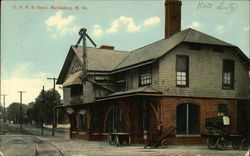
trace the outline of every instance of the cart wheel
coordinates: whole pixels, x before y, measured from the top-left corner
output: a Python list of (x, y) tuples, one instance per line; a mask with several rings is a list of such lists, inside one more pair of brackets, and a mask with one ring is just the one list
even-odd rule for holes
[(113, 145), (112, 136), (110, 135), (108, 135), (108, 143), (111, 145)]
[(119, 146), (120, 144), (118, 136), (115, 136), (114, 143), (116, 146)]
[(246, 150), (250, 148), (250, 138), (244, 138), (243, 140), (242, 138), (241, 145), (241, 149)]
[(227, 138), (222, 136), (223, 137), (219, 137), (217, 140), (216, 145), (217, 143), (217, 148), (220, 150), (226, 150), (229, 144), (229, 142)]
[(165, 147), (169, 147), (167, 145), (167, 139), (163, 139), (161, 142), (161, 146)]
[(216, 148), (217, 146), (216, 142), (216, 138), (214, 137), (209, 137), (207, 141), (208, 147), (208, 148), (212, 150)]

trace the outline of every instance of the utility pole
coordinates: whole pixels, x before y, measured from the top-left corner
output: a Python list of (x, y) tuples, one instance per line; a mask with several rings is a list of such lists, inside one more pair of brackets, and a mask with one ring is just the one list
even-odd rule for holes
[(4, 94), (0, 95), (3, 96), (3, 119), (4, 125), (6, 122), (6, 115), (5, 102), (5, 98), (7, 95), (8, 94)]
[(44, 117), (44, 112), (43, 114), (45, 102), (45, 96), (44, 87), (43, 85), (42, 94), (42, 99), (41, 112), (43, 112), (39, 115), (41, 115), (41, 134), (43, 137), (43, 131)]
[(26, 92), (24, 91), (18, 91), (19, 94), (20, 92), (20, 101), (19, 114), (19, 118), (18, 121), (19, 119), (20, 129), (20, 133), (22, 133), (22, 94)]
[(51, 112), (53, 112), (52, 116), (53, 116), (52, 131), (52, 136), (55, 136), (55, 120), (56, 122), (55, 118), (56, 114), (55, 116), (55, 108), (56, 110), (55, 105), (55, 81), (58, 79), (54, 78), (46, 78), (49, 80), (53, 80), (53, 97), (52, 95), (53, 103), (53, 111)]
[[(82, 72), (81, 78), (82, 82), (82, 85), (85, 85), (86, 84), (87, 76), (87, 60), (86, 45), (86, 37), (96, 48), (96, 45), (92, 39), (91, 39), (87, 33), (87, 29), (85, 28), (81, 28), (79, 32), (80, 37), (75, 46), (75, 48), (78, 48), (78, 44), (79, 45), (82, 39), (83, 43), (83, 52), (82, 59), (83, 57)], [(84, 86), (83, 88), (83, 95), (84, 93)], [(84, 97), (83, 99), (83, 104), (84, 102)]]

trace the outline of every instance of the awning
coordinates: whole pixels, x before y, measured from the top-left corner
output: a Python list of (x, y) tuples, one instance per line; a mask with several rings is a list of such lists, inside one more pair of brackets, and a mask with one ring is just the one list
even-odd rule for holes
[(80, 78), (82, 71), (77, 71), (79, 72), (76, 72), (68, 76), (66, 80), (63, 84), (63, 88), (64, 87), (76, 84), (82, 84), (82, 82)]
[(141, 87), (135, 88), (129, 90), (116, 92), (109, 95), (107, 97), (119, 96), (123, 95), (136, 94), (162, 94), (162, 92), (150, 86), (145, 86)]

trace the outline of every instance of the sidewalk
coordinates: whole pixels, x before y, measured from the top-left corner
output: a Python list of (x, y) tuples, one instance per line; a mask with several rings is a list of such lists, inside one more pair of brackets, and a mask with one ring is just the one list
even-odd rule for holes
[[(22, 133), (20, 133), (20, 125), (18, 124), (5, 124), (7, 125), (2, 126), (2, 133), (13, 134), (26, 134), (40, 136), (42, 135), (42, 131), (41, 127), (36, 126), (28, 124), (23, 124), (22, 127)], [(65, 128), (55, 128), (55, 137), (59, 137), (65, 139), (69, 139), (69, 129)], [(43, 136), (52, 136), (52, 129), (50, 128), (45, 128), (44, 126), (43, 131)]]

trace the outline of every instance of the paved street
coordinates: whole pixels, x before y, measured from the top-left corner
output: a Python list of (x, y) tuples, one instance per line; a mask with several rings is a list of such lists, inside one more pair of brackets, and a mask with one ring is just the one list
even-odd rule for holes
[[(146, 149), (143, 148), (143, 145), (135, 145), (115, 147), (110, 145), (106, 142), (89, 141), (81, 140), (73, 140), (66, 137), (67, 131), (58, 130), (55, 137), (51, 137), (50, 129), (45, 129), (45, 136), (39, 136), (40, 129), (28, 126), (24, 126), (24, 130), (26, 134), (25, 135), (15, 134), (6, 134), (0, 136), (1, 142), (0, 150), (4, 155), (26, 156), (47, 155), (53, 156), (57, 155), (74, 156), (134, 156), (141, 156), (139, 155), (148, 156), (212, 156), (216, 155), (221, 156), (236, 156), (240, 155), (244, 156), (247, 151), (230, 149), (225, 151), (211, 150), (207, 149), (207, 146), (203, 145), (169, 146), (168, 148)], [(18, 128), (18, 126), (10, 125), (12, 130)], [(27, 134), (30, 133), (34, 133), (33, 135)]]

